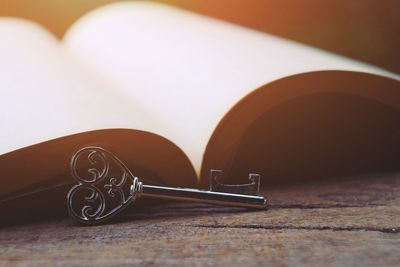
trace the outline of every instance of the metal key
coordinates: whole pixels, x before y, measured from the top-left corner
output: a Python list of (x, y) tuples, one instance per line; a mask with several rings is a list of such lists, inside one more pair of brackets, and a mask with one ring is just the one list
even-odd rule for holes
[(259, 196), (260, 175), (256, 174), (249, 174), (250, 183), (241, 185), (227, 185), (219, 183), (217, 178), (222, 172), (218, 170), (211, 170), (210, 190), (204, 190), (185, 188), (177, 188), (143, 184), (139, 179), (133, 175), (123, 162), (110, 152), (100, 147), (85, 147), (76, 152), (71, 159), (71, 171), (72, 175), (79, 183), (72, 187), (67, 195), (67, 205), (70, 216), (83, 224), (94, 224), (109, 219), (120, 212), (139, 197), (144, 196), (159, 198), (200, 202), (206, 203), (265, 209), (267, 204), (266, 198)]

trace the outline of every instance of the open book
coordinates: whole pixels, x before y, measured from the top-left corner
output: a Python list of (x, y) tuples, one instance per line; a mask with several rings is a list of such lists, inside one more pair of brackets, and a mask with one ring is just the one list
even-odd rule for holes
[[(70, 156), (80, 147), (92, 145), (101, 146), (113, 152), (129, 166), (134, 174), (145, 182), (186, 187), (204, 187), (208, 182), (210, 168), (223, 169), (227, 183), (244, 181), (250, 171), (262, 174), (262, 185), (311, 178), (333, 177), (358, 172), (387, 171), (397, 169), (400, 151), (400, 76), (384, 70), (290, 41), (160, 4), (136, 2), (114, 4), (100, 8), (84, 16), (73, 25), (60, 42), (43, 28), (31, 22), (13, 18), (0, 18), (0, 127), (1, 131), (0, 154), (1, 185), (0, 196), (4, 201), (62, 186), (68, 187), (72, 181), (68, 172)], [(65, 195), (61, 194), (52, 199), (51, 203), (64, 203)]]

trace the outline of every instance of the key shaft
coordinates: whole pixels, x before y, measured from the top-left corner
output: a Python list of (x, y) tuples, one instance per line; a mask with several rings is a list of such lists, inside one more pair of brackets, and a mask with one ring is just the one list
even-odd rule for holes
[(218, 204), (251, 208), (266, 208), (267, 204), (266, 198), (262, 196), (258, 196), (238, 194), (219, 192), (209, 191), (196, 189), (186, 188), (179, 188), (158, 186), (148, 185), (142, 185), (140, 196), (178, 200), (185, 201), (201, 202), (202, 203)]

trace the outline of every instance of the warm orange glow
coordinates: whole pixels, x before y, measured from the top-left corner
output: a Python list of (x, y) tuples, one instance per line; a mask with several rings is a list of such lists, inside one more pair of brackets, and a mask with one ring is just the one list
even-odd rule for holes
[[(373, 0), (357, 1), (340, 0), (274, 1), (257, 0), (247, 1), (213, 0), (192, 0), (188, 1), (174, 0), (159, 0), (161, 2), (177, 6), (203, 14), (302, 42), (381, 66), (393, 71), (400, 72), (400, 58), (395, 56), (400, 46), (398, 32), (398, 11), (400, 7), (400, 1), (388, 1), (382, 2)], [(78, 1), (56, 0), (27, 1), (23, 0), (2, 0), (0, 4), (0, 16), (13, 16), (26, 18), (38, 22), (47, 28), (57, 36), (61, 38), (64, 33), (78, 18), (97, 7), (110, 3), (117, 2), (119, 0), (104, 0)]]

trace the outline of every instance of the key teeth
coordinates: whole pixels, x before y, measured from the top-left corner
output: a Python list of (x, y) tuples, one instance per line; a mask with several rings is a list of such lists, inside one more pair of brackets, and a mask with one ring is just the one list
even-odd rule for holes
[(255, 191), (255, 195), (259, 195), (260, 189), (260, 185), (261, 175), (259, 174), (254, 173), (250, 173), (249, 175), (249, 179), (252, 185), (253, 183), (254, 185)]
[(240, 194), (255, 195), (259, 196), (260, 186), (260, 181), (261, 177), (260, 174), (252, 173), (249, 174), (249, 179), (250, 183), (246, 184), (230, 184), (232, 185), (220, 183), (217, 178), (223, 173), (222, 170), (211, 169), (210, 174), (210, 191), (222, 192)]
[(222, 174), (222, 170), (215, 169), (211, 169), (210, 174), (210, 179), (209, 190), (212, 191), (217, 191), (218, 187), (221, 185), (218, 180), (217, 178)]

